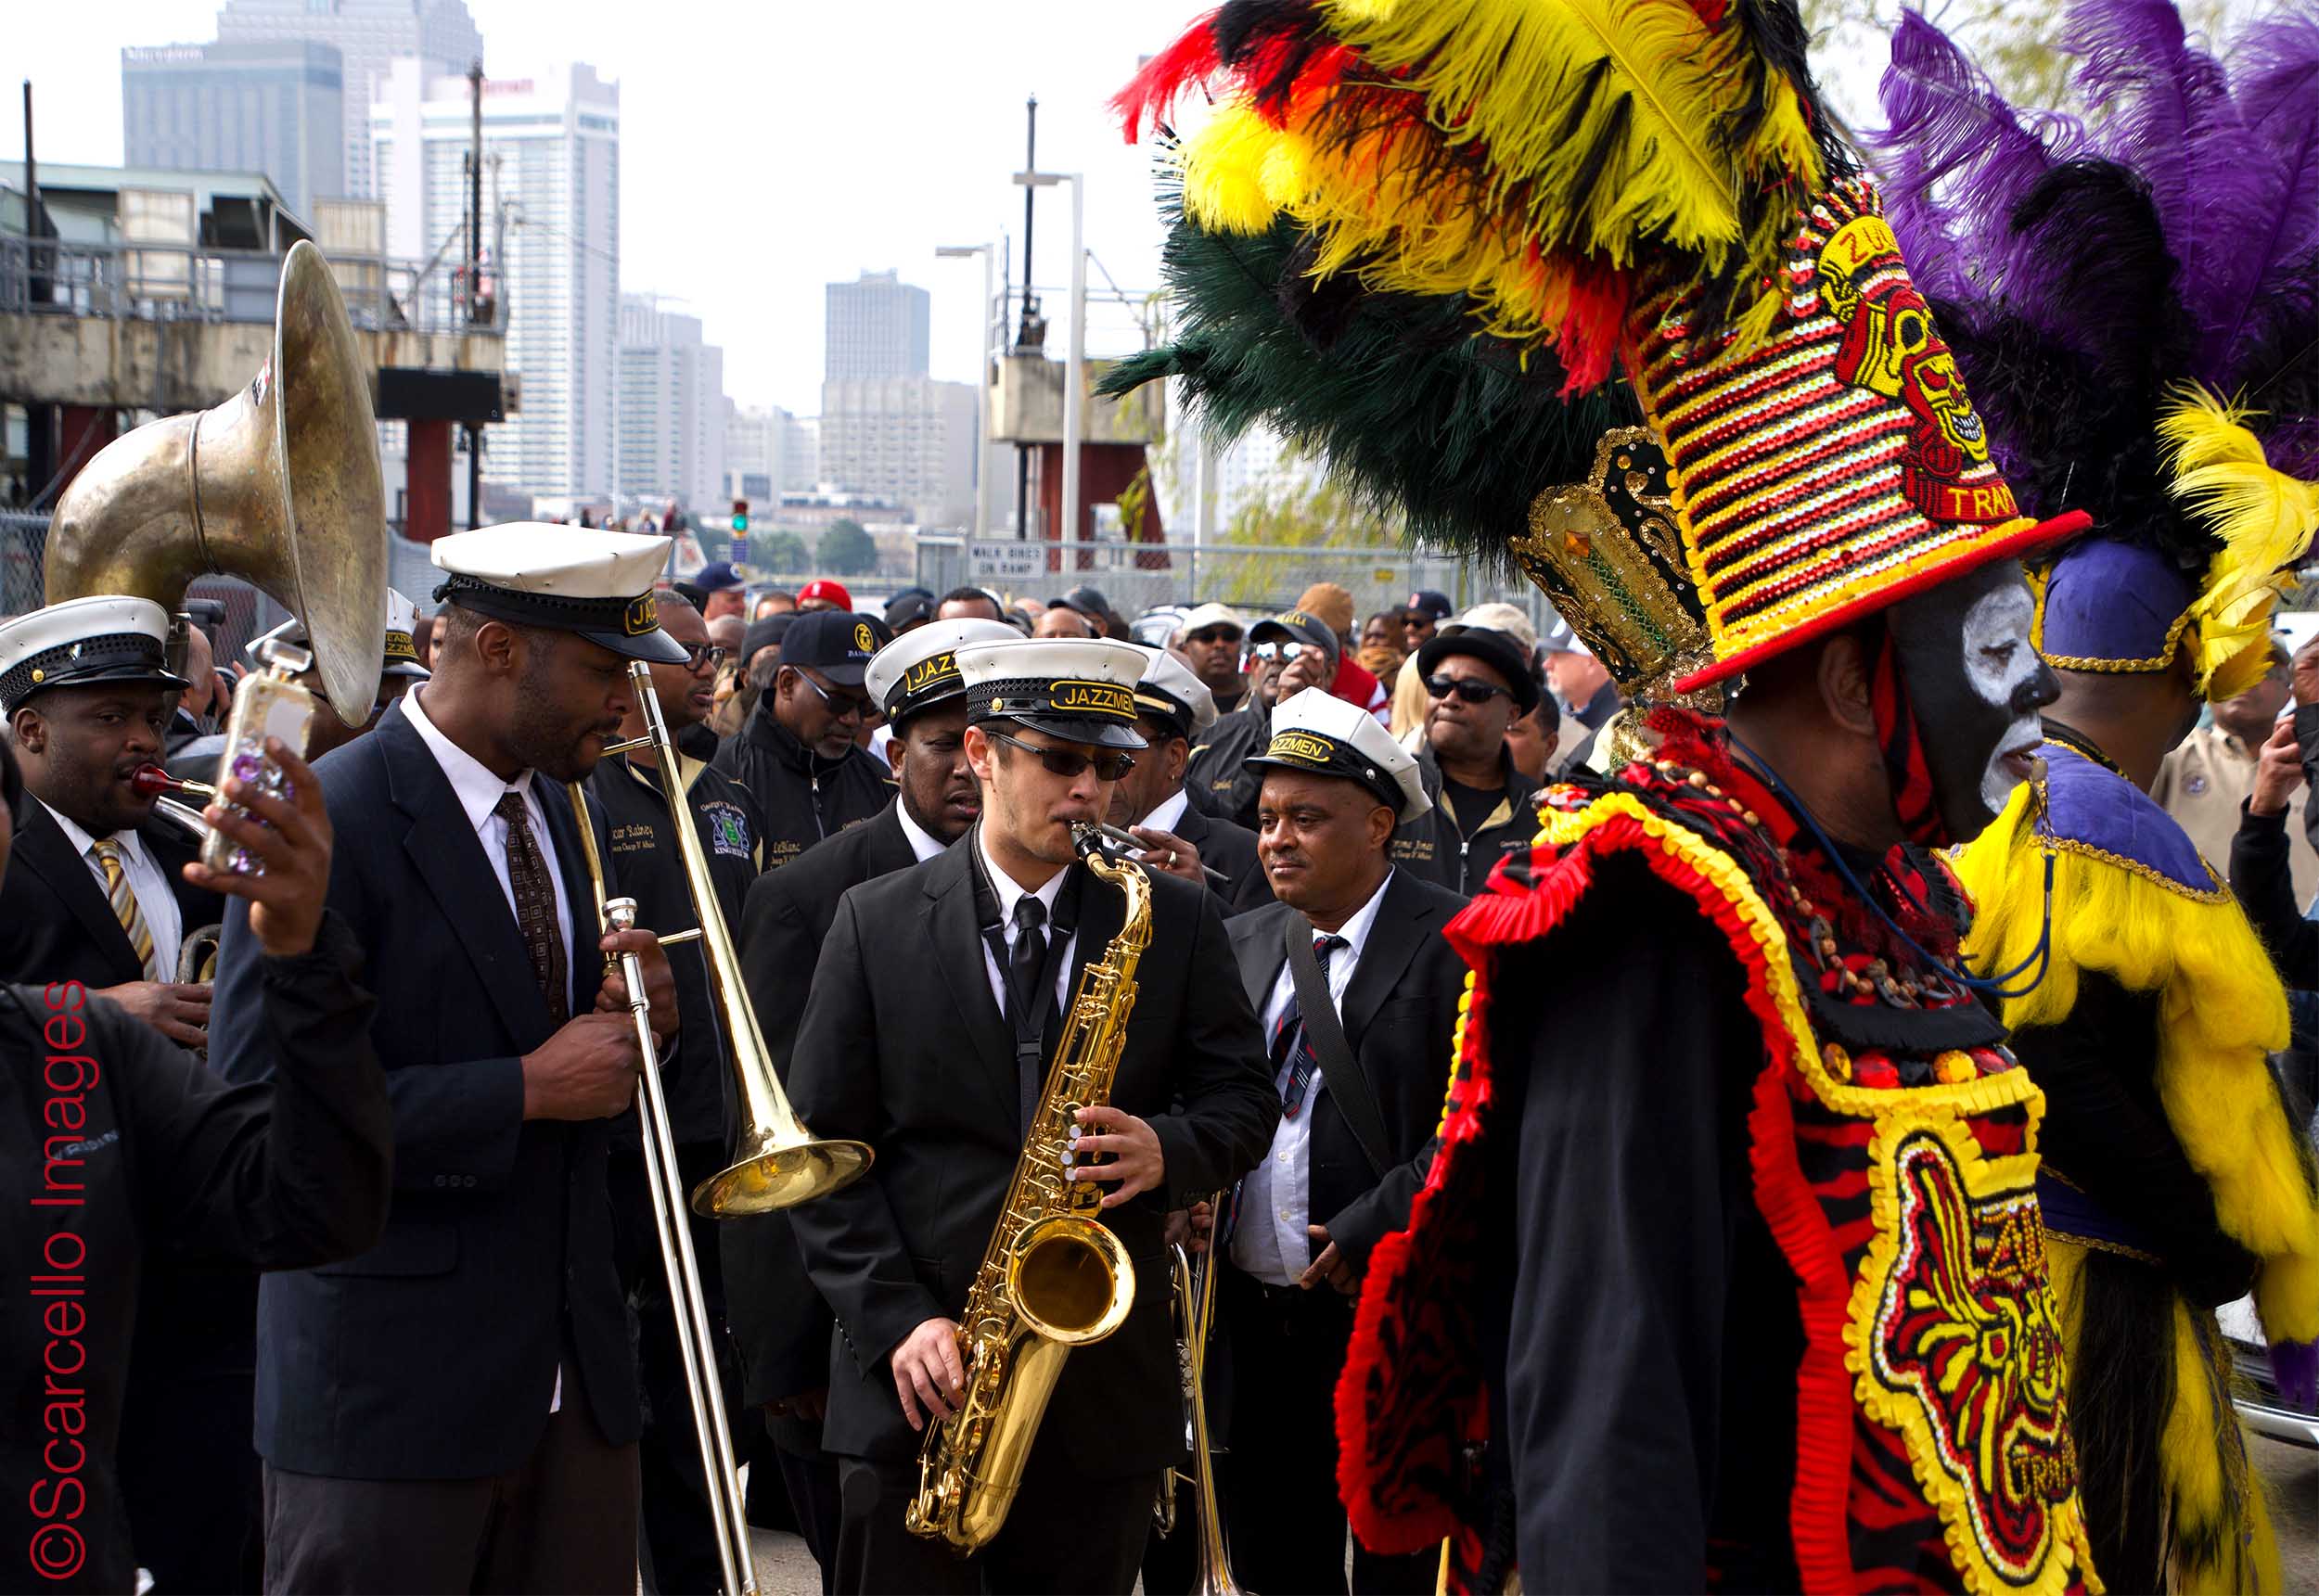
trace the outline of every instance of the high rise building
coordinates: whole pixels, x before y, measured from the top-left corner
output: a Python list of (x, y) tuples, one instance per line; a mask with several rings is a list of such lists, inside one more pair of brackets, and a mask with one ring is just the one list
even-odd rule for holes
[(336, 47), (341, 58), (343, 91), (343, 195), (362, 198), (376, 198), (370, 112), (391, 60), (399, 57), (417, 57), (425, 77), (463, 75), (482, 55), (482, 39), (462, 0), (225, 0), (216, 18), (220, 43), (310, 41)]
[[(604, 496), (615, 491), (620, 328), (619, 257), (619, 91), (584, 64), (570, 64), (543, 77), (489, 79), (482, 96), (484, 287), (506, 317), (506, 369), (520, 388), (518, 410), (488, 434), (482, 474), (489, 481), (547, 496)], [(425, 262), (448, 245), (456, 260), (470, 199), (465, 164), (470, 139), (468, 84), (463, 78), (429, 77), (420, 59), (392, 61), (372, 112), (377, 197), (385, 206), (388, 254)], [(437, 272), (429, 290), (447, 300), (454, 289), (454, 273)]]
[(926, 377), (929, 371), (930, 296), (925, 289), (900, 282), (897, 271), (864, 273), (853, 282), (826, 285), (825, 382), (839, 382)]
[(818, 481), (814, 429), (811, 418), (800, 418), (782, 407), (740, 406), (727, 400), (725, 415), (725, 496), (774, 504), (783, 492), (809, 491)]
[(651, 500), (673, 499), (695, 511), (711, 511), (724, 495), (727, 434), (722, 348), (703, 342), (703, 325), (698, 317), (661, 310), (650, 296), (622, 295), (621, 316), (618, 492)]
[(236, 41), (125, 48), (121, 52), (124, 164), (182, 171), (253, 172), (267, 175), (299, 218), (312, 223), (314, 200), (345, 194), (345, 116), (341, 54), (330, 45), (306, 40)]
[(922, 525), (966, 528), (973, 521), (977, 396), (974, 385), (939, 381), (918, 376), (824, 382), (820, 423), (820, 478), (840, 490), (889, 498), (906, 507), (912, 518)]

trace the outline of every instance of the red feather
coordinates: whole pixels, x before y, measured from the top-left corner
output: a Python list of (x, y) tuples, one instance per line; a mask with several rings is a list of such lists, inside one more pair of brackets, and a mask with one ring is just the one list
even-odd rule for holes
[(1219, 70), (1221, 66), (1213, 27), (1216, 13), (1211, 11), (1198, 19), (1177, 41), (1161, 53), (1150, 58), (1108, 103), (1120, 119), (1128, 143), (1136, 143), (1144, 125), (1161, 121), (1186, 88), (1200, 84)]

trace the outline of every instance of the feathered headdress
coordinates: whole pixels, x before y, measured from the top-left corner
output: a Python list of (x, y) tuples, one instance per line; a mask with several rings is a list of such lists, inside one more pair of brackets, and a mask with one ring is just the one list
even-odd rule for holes
[[(1978, 564), (2056, 534), (2018, 513), (1877, 204), (1817, 105), (1794, 0), (1231, 0), (1150, 62), (1115, 100), (1132, 138), (1196, 90), (1219, 102), (1208, 123), (1172, 154), (1167, 275), (1182, 310), (1179, 341), (1112, 373), (1109, 391), (1175, 375), (1212, 427), (1229, 435), (1261, 419), (1321, 452), (1362, 491), (1403, 511), (1411, 532), (1505, 563), (1594, 550), (1593, 537), (1529, 540), (1531, 504), (1588, 475), (1601, 433), (1640, 414), (1664, 442), (1683, 560), (1673, 590), (1631, 591), (1624, 576), (1670, 567), (1646, 551), (1563, 584), (1630, 608), (1627, 637), (1706, 632), (1705, 661), (1666, 653), (1643, 663), (1696, 689)], [(1617, 630), (1599, 627), (1561, 592), (1566, 617), (1595, 643)]]
[(1903, 13), (1882, 86), (1890, 213), (1904, 247), (1929, 265), (1923, 278), (1979, 402), (1990, 416), (1999, 460), (2032, 511), (2069, 502), (2092, 507), (2103, 533), (2064, 552), (2044, 581), (2038, 642), (2056, 665), (2095, 670), (2161, 670), (2190, 647), (2200, 689), (2217, 700), (2242, 691), (2267, 669), (2267, 631), (2283, 569), (2303, 556), (2319, 517), (2319, 16), (2300, 9), (2255, 25), (2224, 61), (2197, 47), (2171, 0), (2072, 0), (2060, 44), (2072, 57), (2082, 118), (2012, 108), (1949, 38), (1916, 12)]

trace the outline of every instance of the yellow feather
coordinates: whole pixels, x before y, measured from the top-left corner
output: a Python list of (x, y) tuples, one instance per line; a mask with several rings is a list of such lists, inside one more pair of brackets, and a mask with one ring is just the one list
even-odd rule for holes
[(2184, 385), (2159, 423), (2159, 433), (2174, 475), (2170, 492), (2223, 541), (2192, 612), (2199, 629), (2199, 681), (2202, 691), (2216, 702), (2237, 694), (2267, 670), (2268, 625), (2281, 584), (2280, 573), (2303, 556), (2319, 527), (2319, 485), (2302, 481), (2269, 466), (2260, 439), (2244, 424), (2252, 413), (2196, 385)]

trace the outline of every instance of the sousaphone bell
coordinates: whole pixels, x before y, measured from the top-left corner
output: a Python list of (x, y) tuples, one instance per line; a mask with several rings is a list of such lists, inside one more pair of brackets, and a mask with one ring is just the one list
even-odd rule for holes
[(113, 440), (81, 469), (57, 504), (45, 555), (46, 602), (105, 593), (146, 597), (177, 615), (191, 580), (211, 573), (242, 578), (305, 620), (326, 698), (350, 726), (368, 723), (380, 677), (389, 535), (368, 366), (321, 250), (301, 239), (284, 259), (271, 354), (246, 388), (216, 407), (148, 423)]

